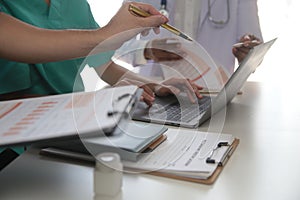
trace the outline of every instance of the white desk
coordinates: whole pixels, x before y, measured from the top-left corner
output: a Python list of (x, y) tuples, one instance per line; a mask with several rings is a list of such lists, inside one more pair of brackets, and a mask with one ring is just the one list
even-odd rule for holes
[[(243, 89), (243, 95), (238, 95), (228, 107), (226, 121), (223, 129), (223, 133), (231, 133), (241, 140), (240, 144), (215, 183), (209, 186), (147, 175), (139, 175), (125, 174), (123, 180), (122, 199), (131, 200), (139, 199), (147, 200), (160, 199), (164, 200), (185, 199), (191, 200), (196, 199), (214, 200), (218, 199), (227, 200), (252, 200), (256, 199), (267, 200), (271, 199), (294, 200), (300, 200), (300, 192), (299, 188), (300, 182), (300, 109), (299, 98), (296, 94), (292, 99), (283, 97), (282, 92), (285, 87), (276, 83), (275, 78), (274, 81), (261, 83), (248, 82)], [(93, 167), (86, 165), (78, 165), (73, 162), (65, 162), (39, 156), (37, 151), (29, 150), (0, 173), (0, 200), (13, 199), (32, 200), (36, 199), (85, 200), (93, 199)], [(209, 124), (204, 124), (199, 130), (206, 130)], [(210, 130), (215, 129), (212, 125)]]

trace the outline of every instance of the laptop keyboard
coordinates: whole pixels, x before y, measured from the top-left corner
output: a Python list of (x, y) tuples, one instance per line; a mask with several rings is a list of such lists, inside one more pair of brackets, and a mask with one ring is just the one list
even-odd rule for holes
[(198, 104), (195, 104), (191, 103), (189, 99), (181, 99), (180, 101), (176, 101), (171, 103), (167, 105), (163, 105), (166, 103), (160, 102), (159, 97), (156, 101), (156, 105), (153, 105), (160, 109), (158, 109), (154, 110), (154, 112), (152, 116), (153, 117), (164, 120), (182, 122), (189, 122), (200, 115), (207, 110), (208, 107), (210, 106), (211, 98), (207, 96), (202, 97), (204, 98), (198, 99)]

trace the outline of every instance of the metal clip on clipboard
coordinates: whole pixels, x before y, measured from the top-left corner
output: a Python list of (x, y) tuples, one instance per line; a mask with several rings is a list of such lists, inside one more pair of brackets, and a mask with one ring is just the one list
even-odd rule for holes
[[(217, 162), (218, 166), (224, 166), (233, 152), (233, 148), (234, 149), (232, 145), (227, 142), (219, 142), (217, 146), (217, 147), (214, 148), (211, 152), (210, 156), (206, 158), (206, 163), (211, 164), (216, 164)], [(218, 149), (222, 148), (223, 147), (227, 147), (227, 149), (224, 153), (220, 160), (221, 161), (215, 161), (217, 160), (213, 158), (213, 157), (215, 153)]]

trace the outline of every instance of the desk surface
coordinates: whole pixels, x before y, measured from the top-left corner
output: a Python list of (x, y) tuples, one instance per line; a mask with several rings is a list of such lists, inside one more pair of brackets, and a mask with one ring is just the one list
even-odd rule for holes
[[(224, 133), (231, 133), (241, 140), (240, 144), (216, 182), (210, 186), (148, 175), (125, 174), (123, 178), (123, 186), (121, 199), (131, 200), (140, 199), (146, 200), (161, 199), (165, 200), (184, 199), (197, 199), (214, 200), (218, 199), (229, 200), (277, 199), (300, 200), (300, 194), (299, 188), (300, 182), (300, 159), (299, 155), (300, 149), (300, 112), (299, 97), (284, 98), (281, 92), (284, 88), (267, 82), (263, 83), (248, 82), (242, 90), (244, 95), (238, 95), (228, 107), (226, 113), (226, 121), (217, 125), (206, 123), (199, 129), (212, 131), (220, 129), (220, 124)], [(93, 199), (93, 170), (92, 166), (47, 158), (38, 156), (38, 150), (32, 149), (21, 156), (3, 171), (0, 174), (0, 199), (31, 199), (55, 199), (86, 200)], [(215, 117), (222, 122), (224, 116), (218, 113)]]

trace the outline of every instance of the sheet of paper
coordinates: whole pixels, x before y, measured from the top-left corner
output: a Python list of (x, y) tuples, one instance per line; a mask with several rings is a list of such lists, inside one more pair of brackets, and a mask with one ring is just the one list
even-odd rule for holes
[(164, 78), (178, 77), (183, 78), (188, 78), (193, 81), (205, 88), (207, 88), (210, 90), (220, 90), (224, 85), (227, 81), (230, 75), (220, 66), (217, 66), (206, 51), (199, 46), (195, 45), (186, 46), (186, 44), (183, 44), (182, 50), (186, 53), (183, 59), (175, 61), (165, 61), (160, 63), (163, 71)]
[(175, 61), (167, 61), (161, 62), (162, 66), (162, 70), (165, 78), (178, 77), (184, 78), (188, 78), (194, 81), (201, 79), (205, 74), (213, 68), (213, 66), (211, 66), (205, 62), (206, 61), (191, 51), (185, 48), (184, 50), (187, 54), (183, 59)]
[[(26, 141), (32, 141), (42, 139), (52, 138), (62, 136), (67, 136), (81, 134), (88, 134), (98, 132), (103, 135), (104, 134), (100, 131), (115, 125), (120, 120), (121, 114), (128, 105), (131, 98), (136, 92), (137, 87), (133, 86), (127, 86), (118, 88), (99, 90), (100, 91), (85, 93), (85, 92), (69, 94), (49, 96), (45, 97), (10, 101), (0, 102), (0, 122), (1, 126), (0, 135), (0, 145), (11, 144)], [(126, 98), (116, 101), (119, 97), (127, 93), (131, 95)], [(117, 111), (113, 117), (108, 117), (107, 113), (113, 111)]]
[[(202, 178), (208, 178), (213, 173), (217, 166), (217, 164), (210, 164), (206, 163), (206, 158), (211, 156), (213, 150), (220, 141), (232, 143), (233, 139), (232, 135), (227, 134), (209, 133), (200, 132), (195, 130), (180, 130), (170, 128), (166, 133), (168, 138), (167, 141), (162, 144), (152, 152), (144, 155), (138, 162), (124, 162), (124, 166), (130, 168), (141, 170), (159, 171), (171, 173), (180, 174), (187, 176)], [(226, 148), (216, 149), (213, 156), (216, 161), (219, 161), (226, 151)]]

